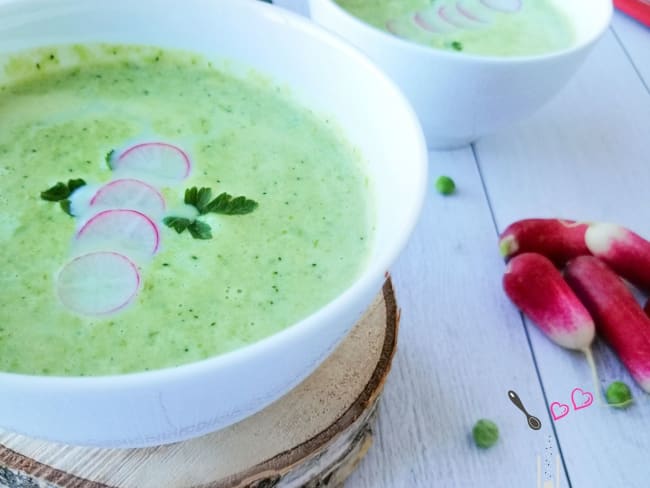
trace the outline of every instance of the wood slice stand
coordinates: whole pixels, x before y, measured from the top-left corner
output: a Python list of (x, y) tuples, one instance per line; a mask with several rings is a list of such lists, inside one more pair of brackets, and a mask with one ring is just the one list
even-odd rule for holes
[(0, 487), (17, 488), (205, 488), (340, 487), (368, 450), (372, 442), (372, 422), (376, 415), (377, 401), (389, 370), (395, 349), (399, 315), (391, 282), (389, 278), (376, 300), (350, 334), (321, 367), (295, 389), (261, 412), (230, 427), (206, 436), (175, 444), (143, 449), (102, 449), (67, 446), (39, 441), (0, 430)]

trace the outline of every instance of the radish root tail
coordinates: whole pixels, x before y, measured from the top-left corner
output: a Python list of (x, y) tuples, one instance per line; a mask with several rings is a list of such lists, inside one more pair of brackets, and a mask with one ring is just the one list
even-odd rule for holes
[(602, 395), (600, 382), (597, 370), (592, 352), (591, 347), (586, 347), (583, 351), (587, 360), (590, 369), (595, 392), (595, 396), (598, 403), (603, 406), (608, 406), (604, 400)]

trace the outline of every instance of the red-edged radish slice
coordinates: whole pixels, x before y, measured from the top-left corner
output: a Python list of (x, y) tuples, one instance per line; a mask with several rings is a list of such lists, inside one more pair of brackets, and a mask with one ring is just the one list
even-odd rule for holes
[(522, 7), (522, 0), (480, 0), (482, 4), (489, 8), (502, 12), (509, 13), (514, 13), (520, 11)]
[(128, 209), (137, 210), (147, 215), (158, 217), (163, 216), (165, 209), (165, 204), (163, 196), (152, 186), (140, 180), (134, 179), (119, 179), (110, 182), (100, 188), (90, 200), (90, 207), (109, 209)]
[(114, 250), (125, 254), (133, 258), (153, 255), (157, 251), (159, 244), (159, 231), (155, 223), (147, 215), (135, 210), (118, 209), (99, 212), (87, 221), (76, 234), (75, 247), (84, 251), (97, 250)]
[(140, 284), (140, 276), (136, 265), (125, 256), (114, 252), (97, 252), (76, 257), (65, 265), (58, 274), (57, 281), (57, 289), (60, 300), (66, 307), (79, 314), (92, 316), (110, 314), (123, 308), (134, 298), (138, 291)]
[(486, 24), (490, 22), (481, 16), (459, 1), (456, 5), (456, 8), (459, 13), (471, 21), (482, 24)]
[(395, 24), (395, 22), (391, 20), (390, 20), (386, 22), (386, 29), (395, 36), (402, 37), (397, 30)]
[(454, 15), (451, 10), (448, 9), (448, 6), (441, 6), (438, 10), (438, 16), (444, 21), (454, 27), (459, 28), (464, 28), (468, 27), (466, 24), (460, 21)]
[(458, 27), (444, 20), (439, 16), (438, 9), (432, 8), (426, 8), (415, 13), (412, 18), (414, 25), (418, 28), (423, 29), (435, 34), (447, 34), (456, 31)]
[(443, 33), (442, 31), (434, 26), (430, 23), (423, 17), (421, 13), (416, 12), (413, 17), (413, 21), (416, 25), (422, 29), (432, 33), (439, 34)]
[(190, 159), (187, 153), (178, 147), (164, 142), (149, 142), (136, 145), (123, 152), (113, 163), (113, 168), (116, 172), (137, 175), (148, 181), (170, 184), (177, 183), (183, 180), (189, 175), (191, 167)]

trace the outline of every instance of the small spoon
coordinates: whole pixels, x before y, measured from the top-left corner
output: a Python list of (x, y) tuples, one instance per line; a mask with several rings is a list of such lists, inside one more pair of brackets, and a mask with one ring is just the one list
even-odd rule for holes
[(541, 421), (536, 417), (529, 414), (524, 407), (522, 402), (518, 396), (514, 391), (508, 391), (508, 396), (514, 405), (522, 411), (526, 415), (529, 427), (534, 430), (538, 430), (541, 429)]

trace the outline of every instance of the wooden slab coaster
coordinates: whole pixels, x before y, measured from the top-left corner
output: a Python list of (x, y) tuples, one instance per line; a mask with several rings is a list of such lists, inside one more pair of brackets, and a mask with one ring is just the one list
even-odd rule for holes
[(203, 437), (171, 445), (140, 449), (102, 449), (67, 446), (39, 441), (0, 430), (0, 487), (13, 488), (205, 488), (340, 487), (372, 444), (371, 424), (376, 414), (376, 406), (395, 350), (399, 315), (391, 282), (389, 278), (376, 300), (345, 340), (314, 374), (285, 396), (261, 412), (230, 427)]

